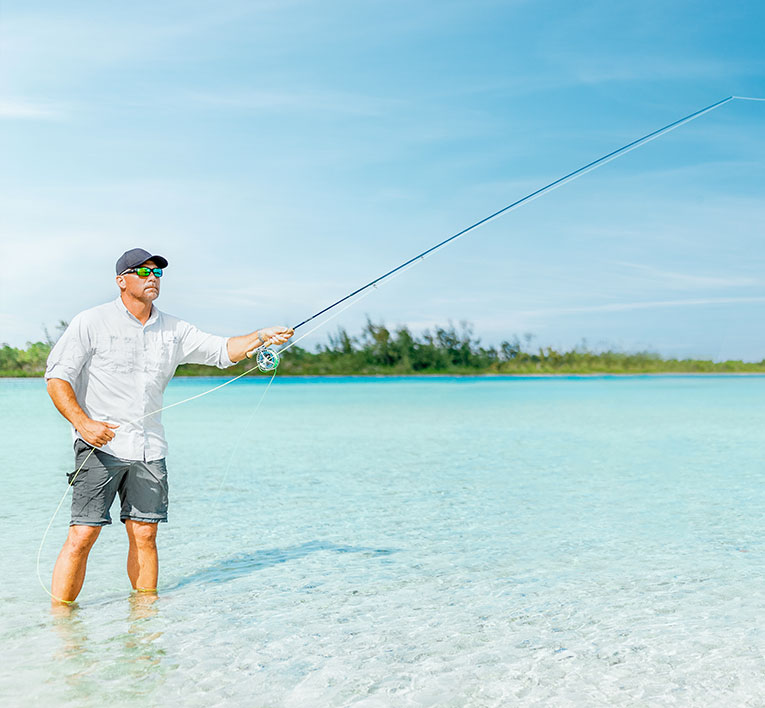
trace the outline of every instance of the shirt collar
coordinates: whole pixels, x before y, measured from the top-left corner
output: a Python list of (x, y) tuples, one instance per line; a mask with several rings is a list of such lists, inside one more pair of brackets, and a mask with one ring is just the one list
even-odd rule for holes
[(155, 322), (159, 315), (159, 310), (152, 303), (152, 308), (149, 319), (147, 321), (144, 326), (127, 308), (122, 300), (119, 294), (114, 302), (119, 311), (123, 313), (134, 323), (143, 327), (147, 327)]

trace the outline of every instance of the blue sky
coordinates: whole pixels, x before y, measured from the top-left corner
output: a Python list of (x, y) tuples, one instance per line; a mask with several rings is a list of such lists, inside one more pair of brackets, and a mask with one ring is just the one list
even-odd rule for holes
[[(114, 297), (113, 263), (123, 250), (140, 245), (170, 259), (159, 307), (212, 331), (230, 336), (270, 324), (293, 324), (389, 268), (519, 197), (650, 130), (728, 95), (765, 96), (764, 5), (756, 2), (464, 2), (330, 1), (65, 3), (6, 0), (0, 6), (0, 225), (5, 270), (0, 283), (0, 340), (18, 346), (80, 310)], [(419, 330), (437, 323), (470, 321), (486, 344), (532, 331), (538, 344), (567, 347), (586, 339), (590, 346), (656, 350), (668, 356), (765, 359), (765, 317), (765, 103), (733, 103), (461, 239), (377, 291), (327, 326), (358, 331), (366, 316)]]

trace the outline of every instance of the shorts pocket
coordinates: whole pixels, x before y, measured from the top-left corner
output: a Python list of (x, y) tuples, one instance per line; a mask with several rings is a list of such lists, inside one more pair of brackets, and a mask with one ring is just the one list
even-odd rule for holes
[(71, 486), (75, 480), (75, 476), (80, 477), (89, 466), (95, 455), (94, 448), (78, 437), (74, 443), (75, 461), (74, 470), (66, 475)]

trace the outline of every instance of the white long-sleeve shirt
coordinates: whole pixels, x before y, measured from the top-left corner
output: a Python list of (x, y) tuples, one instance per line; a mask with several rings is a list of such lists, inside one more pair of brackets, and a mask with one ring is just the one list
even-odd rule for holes
[[(162, 408), (164, 391), (179, 364), (194, 363), (213, 365), (223, 369), (233, 364), (227, 353), (227, 338), (205, 333), (185, 321), (159, 311), (155, 306), (144, 326), (127, 309), (119, 297), (114, 301), (86, 310), (76, 315), (49, 355), (44, 379), (57, 378), (69, 382), (82, 409), (93, 420), (120, 424), (112, 441), (99, 449), (120, 459), (152, 461), (166, 457), (167, 447), (160, 413), (137, 420)], [(73, 438), (81, 437), (73, 427)]]

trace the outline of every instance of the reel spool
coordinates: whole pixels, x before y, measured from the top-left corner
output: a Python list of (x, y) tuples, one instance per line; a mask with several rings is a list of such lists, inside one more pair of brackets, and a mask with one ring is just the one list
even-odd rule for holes
[(257, 352), (256, 359), (257, 368), (262, 372), (269, 372), (275, 370), (279, 364), (279, 356), (276, 350), (267, 348), (262, 348)]

